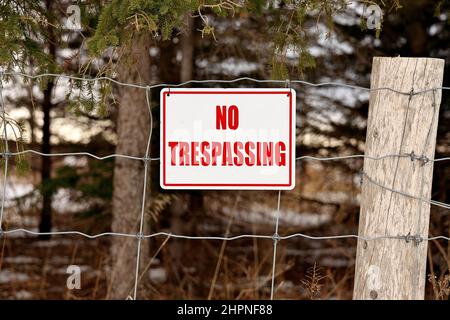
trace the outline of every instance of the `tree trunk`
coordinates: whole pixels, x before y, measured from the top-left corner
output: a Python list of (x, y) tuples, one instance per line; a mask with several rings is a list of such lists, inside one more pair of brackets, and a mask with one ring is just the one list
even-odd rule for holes
[[(181, 82), (185, 82), (193, 78), (194, 54), (194, 19), (189, 12), (185, 16), (186, 26), (181, 37), (181, 52), (182, 56), (180, 70), (179, 78)], [(168, 213), (170, 217), (170, 229), (172, 233), (177, 234), (191, 233), (192, 229), (192, 223), (188, 223), (185, 217), (188, 213), (188, 200), (189, 198), (185, 192), (177, 192), (178, 196), (172, 200), (171, 204), (168, 208)], [(170, 243), (170, 254), (172, 262), (172, 271), (177, 279), (180, 280), (182, 276), (179, 271), (182, 264), (183, 250), (183, 243), (179, 241), (174, 241)], [(163, 72), (160, 76), (167, 77)], [(167, 65), (171, 65), (170, 61), (167, 61)], [(193, 196), (193, 191), (188, 195)]]
[[(41, 192), (42, 198), (41, 219), (39, 227), (39, 232), (50, 232), (52, 227), (51, 207), (53, 190), (49, 183), (51, 178), (51, 157), (42, 156), (41, 161)], [(43, 113), (43, 125), (42, 129), (43, 135), (42, 139), (41, 152), (47, 154), (51, 152), (50, 137), (51, 136), (50, 127), (51, 121), (50, 112), (52, 108), (51, 98), (54, 85), (53, 80), (50, 80), (46, 89), (44, 92), (44, 99), (42, 107)], [(41, 235), (40, 239), (49, 239), (50, 235)]]
[[(140, 161), (116, 158), (113, 181), (112, 226), (113, 232), (138, 234), (139, 224), (141, 213), (144, 173), (144, 162)], [(144, 157), (145, 153), (150, 125), (150, 119), (147, 107), (145, 90), (133, 88), (118, 87), (119, 106), (117, 121), (117, 142), (116, 153)], [(125, 238), (113, 237), (111, 246), (112, 264), (110, 279), (109, 298), (116, 299), (126, 299), (131, 293), (134, 286), (137, 246), (137, 238)], [(118, 81), (146, 85), (150, 83), (150, 73), (149, 36), (145, 35), (135, 39), (131, 46), (131, 61), (122, 61), (118, 69)], [(141, 267), (147, 257), (146, 251), (148, 240), (143, 240), (141, 250)], [(147, 189), (147, 198), (149, 193)]]
[[(52, 163), (51, 161), (51, 157), (43, 156), (41, 161), (41, 191), (42, 199), (41, 218), (39, 226), (39, 232), (43, 233), (51, 231), (52, 225), (52, 218), (51, 214), (52, 208), (52, 201), (53, 189), (50, 184)], [(51, 134), (50, 130), (51, 122), (51, 118), (50, 113), (53, 106), (51, 99), (53, 94), (54, 84), (54, 80), (52, 77), (48, 82), (46, 88), (43, 93), (44, 94), (42, 107), (43, 115), (42, 139), (41, 152), (46, 154), (51, 153), (51, 144), (50, 140)], [(48, 44), (49, 54), (54, 62), (56, 59), (56, 41), (52, 25), (48, 26), (48, 34), (49, 38)], [(49, 239), (51, 235), (40, 235), (39, 239)], [(50, 1), (47, 1), (46, 6), (48, 11), (52, 10)]]
[(186, 29), (185, 29), (181, 39), (181, 44), (182, 56), (180, 78), (181, 78), (181, 82), (185, 82), (192, 79), (193, 75), (194, 59), (194, 29), (193, 27), (194, 23), (194, 19), (189, 12), (186, 16)]

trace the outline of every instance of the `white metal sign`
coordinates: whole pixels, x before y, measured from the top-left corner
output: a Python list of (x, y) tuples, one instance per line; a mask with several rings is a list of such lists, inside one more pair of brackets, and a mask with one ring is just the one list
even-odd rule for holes
[(295, 123), (296, 95), (295, 90), (287, 88), (277, 89), (216, 89), (170, 88), (161, 91), (161, 140), (160, 159), (161, 173), (160, 184), (163, 189), (273, 189), (280, 190), (293, 189), (295, 185)]

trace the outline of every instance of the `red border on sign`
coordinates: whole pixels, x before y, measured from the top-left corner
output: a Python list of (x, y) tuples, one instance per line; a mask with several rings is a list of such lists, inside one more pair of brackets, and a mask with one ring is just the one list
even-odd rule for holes
[[(163, 94), (163, 152), (162, 156), (163, 176), (163, 186), (184, 187), (259, 187), (288, 187), (292, 185), (292, 95), (290, 91), (174, 91), (170, 92), (166, 90)], [(289, 97), (289, 183), (285, 184), (226, 184), (222, 183), (212, 184), (204, 184), (198, 183), (192, 184), (166, 183), (166, 164), (165, 160), (166, 152), (166, 98), (169, 93), (172, 95), (175, 94), (231, 94), (229, 93), (238, 94), (287, 94)]]

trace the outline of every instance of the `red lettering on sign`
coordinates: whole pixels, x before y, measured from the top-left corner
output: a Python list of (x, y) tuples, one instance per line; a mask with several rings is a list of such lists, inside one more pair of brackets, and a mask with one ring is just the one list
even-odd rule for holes
[(270, 166), (275, 165), (281, 167), (286, 166), (286, 147), (285, 143), (281, 141), (275, 142), (256, 142), (248, 141), (244, 143), (240, 141), (232, 142), (210, 142), (204, 141), (200, 142), (196, 141), (190, 142), (181, 142), (170, 141), (168, 144), (171, 150), (171, 157), (170, 161), (171, 165), (188, 166), (244, 166)]
[(232, 105), (230, 106), (227, 111), (227, 106), (221, 106), (217, 105), (216, 108), (216, 129), (219, 130), (221, 129), (224, 130), (228, 129), (235, 130), (238, 128), (239, 122), (239, 111), (237, 107), (238, 106)]
[(235, 130), (238, 128), (239, 122), (239, 112), (238, 108), (234, 105), (232, 105), (228, 110), (228, 127), (233, 130)]

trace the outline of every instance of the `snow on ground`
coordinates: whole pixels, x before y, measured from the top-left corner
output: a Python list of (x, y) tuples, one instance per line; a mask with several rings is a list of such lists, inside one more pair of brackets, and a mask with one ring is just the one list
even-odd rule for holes
[[(18, 205), (13, 199), (29, 193), (33, 190), (33, 184), (16, 182), (10, 184), (7, 189), (6, 205), (7, 209), (5, 217), (8, 222), (16, 225), (25, 226), (36, 226), (38, 223), (38, 216), (26, 216), (21, 213), (31, 209), (36, 202), (40, 203), (34, 198), (38, 196), (33, 196), (23, 201)], [(289, 209), (285, 209), (281, 208), (280, 225), (304, 227), (316, 227), (328, 222), (331, 218), (330, 214), (311, 212), (300, 212)], [(262, 203), (252, 203), (248, 209), (236, 212), (240, 221), (252, 223), (273, 223), (276, 216), (276, 208), (267, 205)], [(88, 204), (72, 201), (69, 189), (59, 189), (55, 194), (53, 198), (52, 209), (61, 214), (78, 212), (86, 208)], [(314, 198), (320, 201), (331, 201), (335, 203), (343, 203), (349, 200), (349, 195), (344, 192), (319, 192), (314, 194)], [(226, 207), (222, 210), (227, 214), (232, 214), (232, 207)], [(71, 160), (67, 160), (71, 163), (76, 164)], [(11, 234), (12, 237), (18, 234)]]
[(34, 257), (26, 256), (17, 256), (13, 257), (4, 257), (4, 262), (12, 264), (30, 264), (39, 263), (40, 261), (40, 259)]
[(167, 279), (167, 272), (165, 268), (163, 267), (159, 267), (157, 268), (153, 268), (149, 270), (149, 277), (152, 282), (159, 283), (164, 283)]
[(24, 290), (20, 290), (16, 292), (15, 291), (14, 297), (17, 299), (30, 299), (34, 296), (33, 295), (31, 292)]
[[(39, 205), (38, 196), (37, 194), (31, 194), (34, 189), (33, 184), (21, 182), (10, 182), (7, 187), (6, 196), (6, 209), (7, 207), (6, 217), (7, 221), (24, 225), (35, 225), (37, 221), (32, 221), (37, 217), (25, 217), (22, 213), (29, 210), (35, 206)], [(87, 204), (76, 202), (71, 199), (71, 190), (67, 189), (58, 189), (53, 197), (52, 208), (57, 212), (62, 214), (65, 213), (72, 213), (80, 211), (87, 208)], [(79, 165), (79, 160), (77, 161), (67, 160), (74, 165)], [(29, 194), (30, 196), (19, 201), (15, 200), (26, 195)]]
[(38, 247), (42, 247), (46, 248), (62, 246), (69, 246), (73, 244), (74, 243), (73, 239), (72, 239), (60, 237), (49, 240), (41, 241), (33, 241), (32, 245)]
[(0, 284), (5, 284), (11, 282), (12, 280), (16, 282), (22, 282), (30, 280), (30, 279), (29, 275), (22, 273), (16, 272), (6, 269), (0, 271)]
[(52, 208), (58, 212), (59, 213), (71, 213), (78, 212), (80, 211), (88, 208), (88, 204), (84, 203), (75, 202), (70, 199), (70, 190), (68, 189), (59, 189), (53, 197)]
[(87, 157), (83, 156), (82, 157), (78, 156), (65, 156), (63, 160), (63, 164), (67, 166), (78, 167), (85, 167), (88, 165), (88, 161)]

